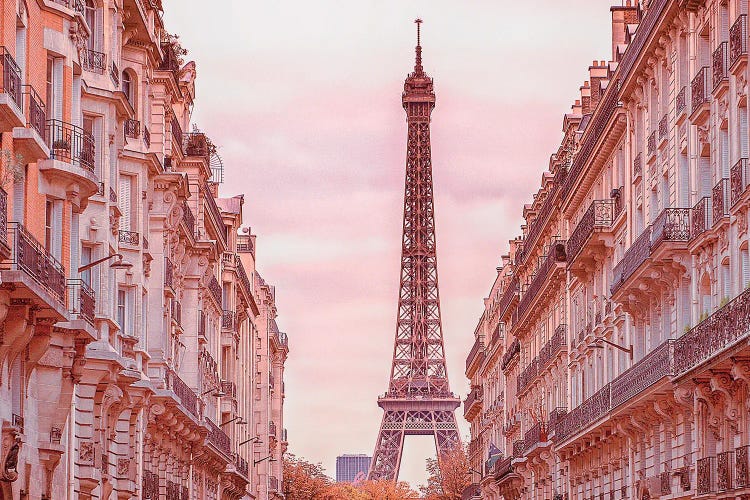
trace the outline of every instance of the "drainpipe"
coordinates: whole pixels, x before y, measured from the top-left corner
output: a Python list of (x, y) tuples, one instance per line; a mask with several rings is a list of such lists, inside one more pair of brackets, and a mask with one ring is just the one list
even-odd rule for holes
[(66, 447), (68, 451), (67, 458), (67, 475), (68, 479), (67, 494), (67, 500), (75, 500), (75, 462), (74, 458), (75, 448), (75, 436), (76, 414), (76, 388), (74, 385), (73, 394), (71, 400), (68, 420), (67, 445)]

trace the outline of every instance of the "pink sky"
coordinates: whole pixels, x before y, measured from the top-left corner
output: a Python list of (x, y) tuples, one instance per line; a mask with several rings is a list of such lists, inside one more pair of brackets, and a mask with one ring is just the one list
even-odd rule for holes
[[(375, 400), (387, 388), (394, 337), (399, 267), (405, 148), (405, 117), (400, 100), (404, 77), (413, 67), (415, 17), (422, 17), (424, 67), (435, 80), (437, 99), (432, 128), (438, 255), (443, 326), (452, 390), (464, 397), (468, 389), (463, 367), (500, 255), (507, 252), (507, 241), (519, 232), (522, 204), (529, 201), (559, 140), (563, 113), (568, 111), (593, 59), (610, 58), (609, 2), (590, 0), (516, 2), (479, 0), (469, 2), (428, 0), (394, 1), (215, 1), (213, 10), (199, 0), (164, 0), (167, 28), (179, 34), (198, 70), (195, 121), (219, 146), (227, 170), (221, 196), (245, 193), (245, 221), (258, 236), (258, 262), (265, 279), (277, 286), (278, 323), (289, 334), (291, 354), (287, 363), (285, 416), (291, 452), (322, 464), (335, 476), (335, 457), (342, 453), (372, 453), (382, 413)], [(423, 480), (424, 459), (435, 450), (422, 439), (405, 452), (401, 477), (415, 483)], [(457, 416), (465, 436), (469, 432), (460, 407)]]

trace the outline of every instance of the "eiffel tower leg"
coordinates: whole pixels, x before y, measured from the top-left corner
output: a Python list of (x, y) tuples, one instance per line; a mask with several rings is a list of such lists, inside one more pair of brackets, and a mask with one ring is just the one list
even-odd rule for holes
[(461, 447), (461, 442), (455, 418), (454, 412), (450, 411), (436, 411), (433, 415), (433, 419), (435, 423), (435, 430), (434, 434), (437, 452), (438, 457), (457, 446)]
[(403, 426), (404, 412), (386, 411), (384, 414), (383, 419), (376, 443), (376, 448), (371, 463), (368, 479), (373, 480), (385, 480), (394, 481), (397, 479), (403, 450), (404, 438), (404, 431)]

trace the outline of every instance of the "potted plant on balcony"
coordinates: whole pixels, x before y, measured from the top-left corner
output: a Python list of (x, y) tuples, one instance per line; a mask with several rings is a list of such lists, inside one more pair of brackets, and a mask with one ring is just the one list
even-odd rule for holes
[(52, 146), (54, 158), (66, 158), (70, 156), (70, 151), (71, 147), (69, 141), (62, 139), (58, 139), (53, 142)]

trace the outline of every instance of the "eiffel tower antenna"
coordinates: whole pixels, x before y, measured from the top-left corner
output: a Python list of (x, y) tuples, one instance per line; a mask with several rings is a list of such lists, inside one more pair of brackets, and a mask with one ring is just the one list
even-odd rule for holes
[(437, 267), (430, 133), (430, 121), (435, 102), (432, 79), (423, 71), (421, 56), (421, 20), (417, 18), (417, 42), (414, 72), (406, 78), (402, 100), (407, 116), (408, 129), (400, 285), (396, 331), (391, 374), (388, 392), (377, 400), (384, 413), (368, 477), (377, 480), (397, 480), (399, 471), (405, 435), (433, 435), (439, 456), (460, 443), (454, 412), (461, 402), (450, 390), (446, 365), (441, 322)]

